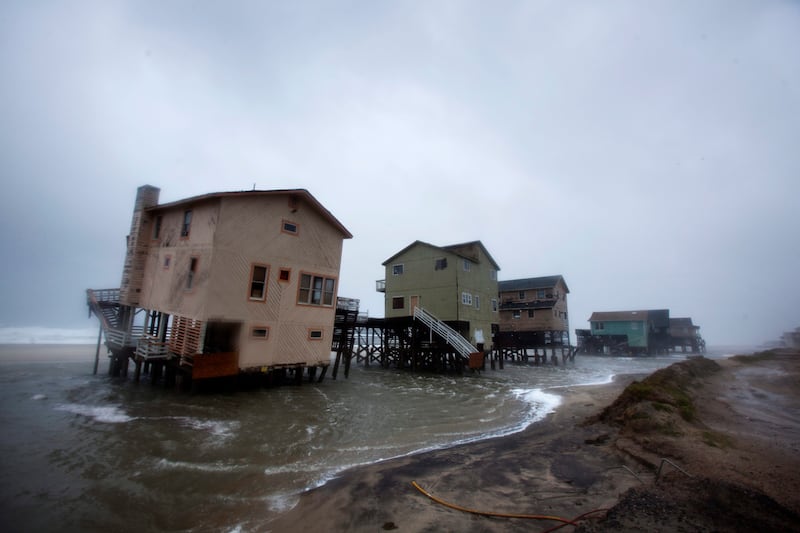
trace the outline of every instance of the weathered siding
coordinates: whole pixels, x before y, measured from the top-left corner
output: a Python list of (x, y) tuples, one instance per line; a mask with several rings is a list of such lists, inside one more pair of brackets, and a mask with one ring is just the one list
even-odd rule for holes
[[(219, 215), (219, 201), (206, 201), (199, 204), (149, 212), (151, 235), (151, 241), (140, 303), (141, 307), (196, 319), (204, 319), (207, 315), (206, 309), (208, 282), (212, 270), (214, 232)], [(193, 213), (188, 237), (181, 236), (184, 214), (189, 208)], [(158, 215), (162, 216), (161, 231), (158, 239), (153, 239), (152, 230)], [(191, 288), (186, 288), (192, 258), (196, 259), (196, 269), (192, 276)]]
[[(208, 199), (189, 205), (181, 204), (149, 212), (152, 227), (157, 216), (162, 216), (160, 237), (151, 241), (142, 293), (141, 307), (209, 322), (239, 323), (238, 364), (241, 369), (298, 364), (314, 365), (329, 363), (339, 273), (344, 235), (313, 207), (295, 195), (288, 193), (284, 195), (225, 196)], [(333, 305), (327, 306), (298, 304), (299, 281), (303, 272), (335, 280)], [(254, 300), (249, 296), (253, 264), (268, 266), (265, 300)], [(190, 207), (192, 211), (192, 223), (188, 238), (180, 236), (184, 213)], [(192, 258), (197, 260), (191, 289), (186, 289), (187, 278)], [(253, 338), (252, 328), (268, 329), (267, 338)], [(285, 221), (295, 224), (298, 231), (293, 234), (283, 230)], [(289, 271), (288, 280), (279, 279), (281, 270)], [(310, 339), (311, 330), (321, 332), (320, 336)]]
[[(286, 364), (316, 364), (329, 362), (335, 314), (335, 292), (332, 306), (303, 305), (298, 303), (299, 282), (303, 273), (335, 279), (337, 292), (342, 249), (342, 235), (304, 202), (290, 204), (287, 195), (267, 198), (225, 198), (221, 212), (221, 222), (215, 241), (214, 288), (208, 315), (238, 317), (244, 320), (240, 341), (240, 364), (241, 368)], [(262, 302), (248, 299), (252, 263), (269, 266), (266, 300)], [(269, 327), (268, 339), (251, 338), (252, 327)], [(297, 234), (289, 234), (282, 230), (284, 220), (297, 225)], [(289, 281), (279, 280), (280, 269), (289, 270)], [(309, 339), (309, 330), (322, 331), (322, 338)], [(251, 228), (250, 232), (243, 232), (242, 227)]]
[[(527, 288), (523, 290), (503, 291), (499, 297), (501, 305), (516, 304), (523, 304), (541, 301), (554, 300), (551, 307), (544, 306), (532, 309), (534, 316), (530, 317), (527, 309), (520, 309), (520, 319), (513, 318), (513, 309), (500, 311), (500, 325), (501, 331), (569, 331), (568, 305), (567, 300), (568, 293), (564, 281), (559, 279), (554, 287), (545, 288), (543, 297), (538, 296), (540, 288)], [(525, 294), (520, 298), (520, 292)]]
[[(419, 305), (442, 320), (456, 320), (458, 310), (455, 299), (456, 274), (454, 255), (445, 253), (439, 249), (425, 245), (420, 245), (412, 248), (386, 265), (386, 293), (385, 316), (389, 318), (411, 315), (413, 311), (410, 307), (411, 296), (419, 296)], [(393, 297), (405, 297), (404, 309), (392, 309), (392, 301)], [(447, 258), (447, 268), (436, 270), (436, 260)], [(403, 264), (403, 275), (393, 275), (394, 265)]]
[[(385, 264), (386, 287), (385, 316), (389, 318), (411, 315), (411, 298), (419, 296), (419, 305), (443, 321), (468, 321), (470, 325), (469, 339), (471, 343), (483, 342), (487, 348), (491, 347), (491, 326), (499, 320), (498, 313), (492, 310), (492, 299), (497, 299), (497, 284), (495, 267), (477, 246), (472, 251), (478, 262), (467, 260), (469, 270), (464, 269), (464, 258), (453, 252), (420, 242)], [(393, 309), (394, 297), (404, 297), (404, 308)], [(403, 275), (394, 275), (394, 266), (403, 264)], [(470, 294), (471, 303), (463, 304), (462, 293)], [(445, 258), (448, 266), (437, 269), (437, 262)], [(475, 335), (479, 330), (482, 340)]]

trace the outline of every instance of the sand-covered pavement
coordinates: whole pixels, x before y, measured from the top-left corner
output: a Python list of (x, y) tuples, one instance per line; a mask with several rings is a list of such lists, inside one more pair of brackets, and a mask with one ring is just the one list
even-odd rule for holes
[[(305, 493), (293, 510), (264, 527), (272, 531), (547, 531), (556, 528), (585, 531), (800, 531), (800, 353), (780, 352), (721, 360), (691, 359), (637, 381), (631, 375), (604, 386), (576, 387), (566, 391), (563, 405), (545, 420), (517, 434), (398, 459), (351, 470), (322, 487)], [(441, 502), (434, 501), (413, 486), (413, 482)], [(451, 503), (465, 510), (452, 509), (440, 502)]]

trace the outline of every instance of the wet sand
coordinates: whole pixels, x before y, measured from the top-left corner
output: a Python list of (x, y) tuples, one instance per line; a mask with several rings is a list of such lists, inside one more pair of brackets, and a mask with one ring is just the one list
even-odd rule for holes
[[(31, 343), (29, 344), (0, 344), (0, 364), (7, 363), (49, 363), (72, 362), (85, 362), (89, 365), (93, 366), (97, 349), (96, 345), (76, 344), (47, 344)], [(107, 360), (107, 351), (105, 346), (100, 346), (100, 361), (103, 365)]]
[[(303, 494), (295, 508), (264, 527), (271, 531), (449, 531), (472, 532), (503, 531), (545, 531), (563, 524), (562, 520), (577, 521), (583, 531), (733, 531), (748, 529), (763, 531), (800, 531), (800, 354), (783, 352), (766, 356), (721, 360), (703, 365), (685, 364), (664, 390), (680, 389), (675, 399), (630, 398), (598, 417), (635, 380), (640, 392), (643, 387), (635, 376), (623, 376), (610, 385), (568, 388), (557, 412), (517, 434), (393, 460), (351, 470), (322, 487)], [(450, 508), (429, 498), (414, 487), (412, 481), (438, 499), (486, 515)], [(500, 517), (496, 515), (547, 515), (545, 519)], [(662, 477), (655, 479), (660, 465)]]

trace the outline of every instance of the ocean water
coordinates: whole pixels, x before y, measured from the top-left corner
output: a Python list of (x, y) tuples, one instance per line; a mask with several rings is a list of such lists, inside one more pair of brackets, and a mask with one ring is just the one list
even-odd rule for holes
[(394, 370), (354, 367), (349, 377), (298, 386), (201, 396), (106, 376), (107, 360), (102, 357), (99, 375), (92, 375), (95, 346), (3, 345), (0, 349), (0, 522), (1, 531), (268, 531), (270, 519), (291, 508), (302, 491), (322, 484), (348, 468), (408, 454), (519, 431), (557, 409), (563, 392), (570, 387), (607, 382), (616, 374), (649, 372), (686, 358), (682, 355), (642, 358), (578, 356), (574, 362), (559, 366), (505, 365), (505, 369), (461, 376), (418, 375)]

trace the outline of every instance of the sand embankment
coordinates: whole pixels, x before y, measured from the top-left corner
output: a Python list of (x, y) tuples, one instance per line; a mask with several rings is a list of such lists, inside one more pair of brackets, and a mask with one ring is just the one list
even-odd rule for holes
[[(592, 518), (579, 520), (582, 531), (679, 531), (798, 530), (800, 521), (800, 354), (784, 352), (718, 361), (688, 360), (637, 382), (631, 375), (608, 385), (570, 388), (557, 412), (517, 434), (357, 468), (319, 488), (304, 494), (295, 508), (264, 527), (272, 531), (373, 531), (397, 529), (401, 531), (544, 531), (562, 524), (557, 520), (489, 517), (449, 508), (428, 498), (411, 485), (413, 481), (436, 497), (472, 510), (502, 514), (548, 515), (571, 521), (588, 512)], [(669, 459), (657, 481), (655, 476), (663, 457)]]

